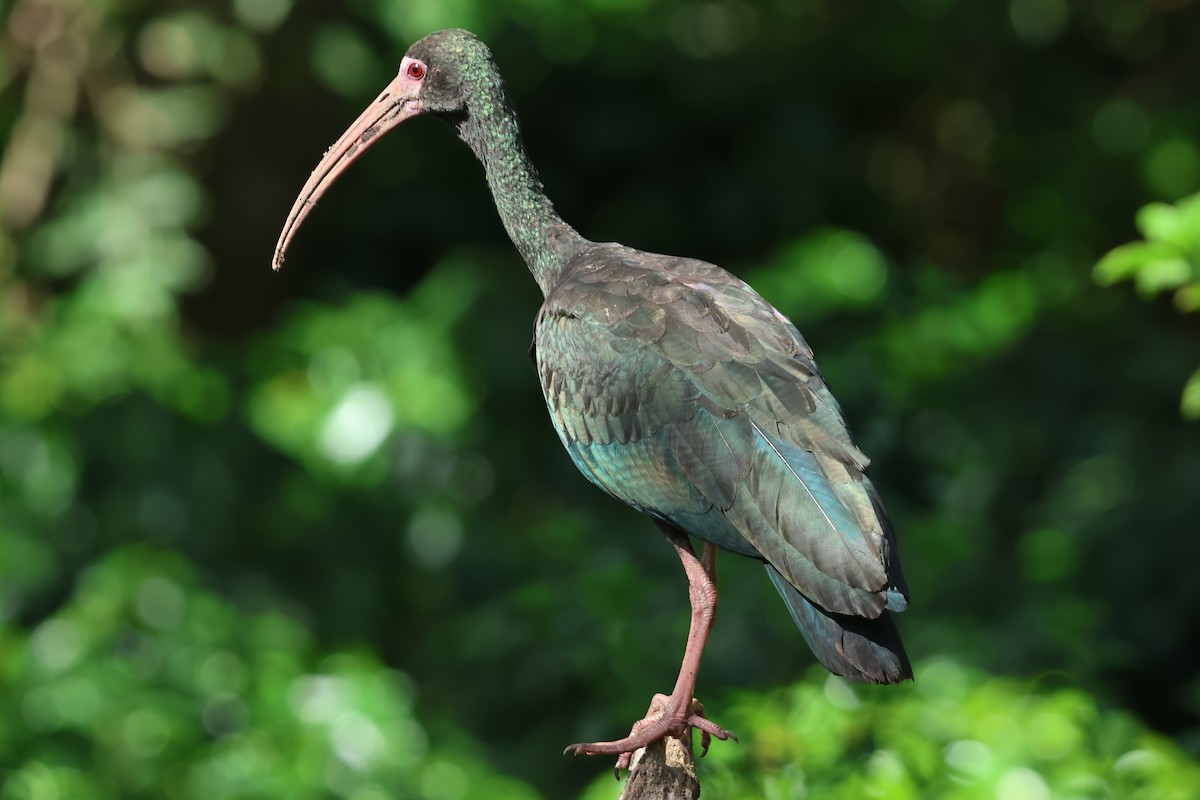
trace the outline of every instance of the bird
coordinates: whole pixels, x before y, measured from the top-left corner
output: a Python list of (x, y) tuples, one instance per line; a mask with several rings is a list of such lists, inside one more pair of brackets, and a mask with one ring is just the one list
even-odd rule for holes
[[(590, 241), (561, 218), (548, 198), (523, 145), (515, 111), (489, 46), (469, 31), (453, 29), (428, 34), (409, 47), (395, 77), (322, 158), (295, 200), (276, 245), (272, 266), (278, 270), (299, 227), (331, 184), (367, 150), (406, 120), (426, 114), (444, 119), (481, 162), (499, 217), (545, 298), (535, 320), (531, 352), (553, 426), (574, 465), (591, 483), (651, 519), (677, 552), (689, 582), (690, 626), (679, 674), (671, 693), (655, 695), (649, 711), (622, 739), (569, 745), (566, 754), (616, 755), (618, 775), (635, 751), (661, 738), (700, 731), (704, 752), (712, 739), (737, 738), (708, 718), (694, 695), (703, 651), (717, 614), (717, 548), (761, 561), (808, 646), (828, 671), (854, 681), (890, 684), (912, 679), (912, 669), (892, 615), (907, 609), (909, 598), (893, 530), (878, 491), (864, 473), (870, 460), (853, 442), (841, 409), (827, 386), (810, 347), (792, 322), (740, 278), (703, 260), (644, 252), (622, 244)], [(703, 543), (698, 556), (692, 537)]]

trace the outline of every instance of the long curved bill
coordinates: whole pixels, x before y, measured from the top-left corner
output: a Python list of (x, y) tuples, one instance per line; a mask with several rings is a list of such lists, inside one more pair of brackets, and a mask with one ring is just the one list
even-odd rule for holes
[(397, 76), (326, 153), (305, 184), (291, 209), (276, 246), (272, 263), (273, 269), (279, 270), (282, 266), (286, 250), (299, 227), (325, 191), (350, 165), (381, 137), (406, 120), (421, 113), (423, 109), (416, 93), (417, 89)]

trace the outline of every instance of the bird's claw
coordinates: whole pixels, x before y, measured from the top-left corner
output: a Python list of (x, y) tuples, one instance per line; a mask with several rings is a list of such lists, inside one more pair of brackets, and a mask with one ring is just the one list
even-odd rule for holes
[(565, 748), (564, 755), (584, 755), (615, 754), (618, 756), (613, 772), (619, 781), (621, 771), (628, 769), (637, 751), (666, 736), (690, 739), (690, 731), (694, 728), (700, 731), (701, 757), (706, 756), (712, 739), (739, 741), (735, 735), (705, 717), (703, 705), (694, 698), (684, 708), (672, 709), (671, 698), (658, 693), (653, 699), (645, 717), (634, 723), (628, 736), (623, 739), (609, 742), (577, 743)]

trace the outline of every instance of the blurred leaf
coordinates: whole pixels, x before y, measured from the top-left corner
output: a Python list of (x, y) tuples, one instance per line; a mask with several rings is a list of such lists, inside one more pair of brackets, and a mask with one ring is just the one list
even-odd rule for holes
[(1181, 404), (1181, 408), (1184, 416), (1189, 419), (1194, 420), (1200, 419), (1200, 369), (1192, 374), (1184, 388)]
[(1151, 264), (1180, 262), (1178, 247), (1167, 242), (1153, 241), (1150, 242), (1134, 242), (1119, 246), (1107, 254), (1097, 263), (1094, 272), (1097, 281), (1104, 285), (1109, 285), (1121, 280), (1137, 277)]
[[(1129, 243), (1115, 248), (1096, 264), (1092, 274), (1098, 283), (1107, 285), (1126, 278), (1133, 278), (1142, 296), (1152, 297), (1164, 291), (1175, 289), (1174, 302), (1179, 311), (1190, 312), (1200, 308), (1200, 193), (1183, 199), (1174, 204), (1152, 203), (1145, 206), (1137, 213), (1137, 225), (1147, 241)], [(1197, 398), (1197, 380), (1194, 374), (1185, 388), (1181, 406), (1184, 418), (1195, 419), (1200, 415), (1200, 402)]]
[[(1187, 800), (1200, 777), (1200, 767), (1171, 744), (1122, 713), (1096, 706), (1094, 701), (1072, 689), (1048, 689), (1029, 683), (993, 678), (946, 658), (917, 664), (916, 687), (861, 687), (815, 670), (803, 681), (765, 696), (743, 695), (714, 715), (733, 730), (747, 732), (738, 744), (716, 742), (699, 768), (703, 791), (733, 800), (810, 797), (878, 797), (932, 800), (969, 797), (1030, 798), (1071, 797), (1121, 797), (1169, 800)], [(581, 800), (598, 800), (612, 796), (611, 780), (597, 779)]]
[(73, 797), (115, 798), (165, 790), (175, 798), (292, 797), (304, 796), (441, 798), (463, 796), (466, 788), (502, 800), (531, 800), (537, 795), (517, 781), (496, 775), (469, 753), (430, 742), (414, 712), (410, 682), (367, 656), (343, 651), (321, 656), (307, 631), (279, 612), (244, 614), (197, 585), (195, 576), (178, 555), (139, 547), (113, 553), (86, 571), (68, 604), (5, 654), (4, 663), (16, 667), (0, 672), (5, 720), (22, 719), (27, 727), (18, 751), (12, 751), (11, 730), (0, 724), (0, 743), (10, 739), (2, 798)]
[(776, 255), (769, 264), (755, 271), (754, 285), (777, 306), (799, 319), (814, 319), (839, 308), (872, 305), (882, 296), (886, 286), (888, 269), (882, 254), (862, 235), (850, 231), (828, 228), (812, 232), (790, 244)]
[(1136, 221), (1137, 227), (1147, 239), (1165, 242), (1185, 251), (1194, 245), (1197, 234), (1200, 234), (1200, 227), (1191, 224), (1188, 215), (1184, 212), (1182, 204), (1178, 207), (1162, 203), (1152, 203), (1143, 207), (1138, 213)]
[(1192, 266), (1185, 258), (1177, 256), (1172, 258), (1151, 258), (1142, 263), (1136, 274), (1137, 289), (1147, 296), (1154, 296), (1165, 290), (1179, 287), (1189, 282), (1195, 277)]

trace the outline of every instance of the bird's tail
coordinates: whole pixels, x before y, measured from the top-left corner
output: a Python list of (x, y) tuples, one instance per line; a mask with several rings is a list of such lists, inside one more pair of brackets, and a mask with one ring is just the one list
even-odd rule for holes
[(830, 613), (811, 602), (785, 579), (769, 562), (766, 567), (772, 581), (782, 596), (806, 642), (822, 664), (833, 673), (857, 681), (885, 684), (895, 683), (913, 678), (912, 669), (895, 624), (886, 611), (874, 619)]

